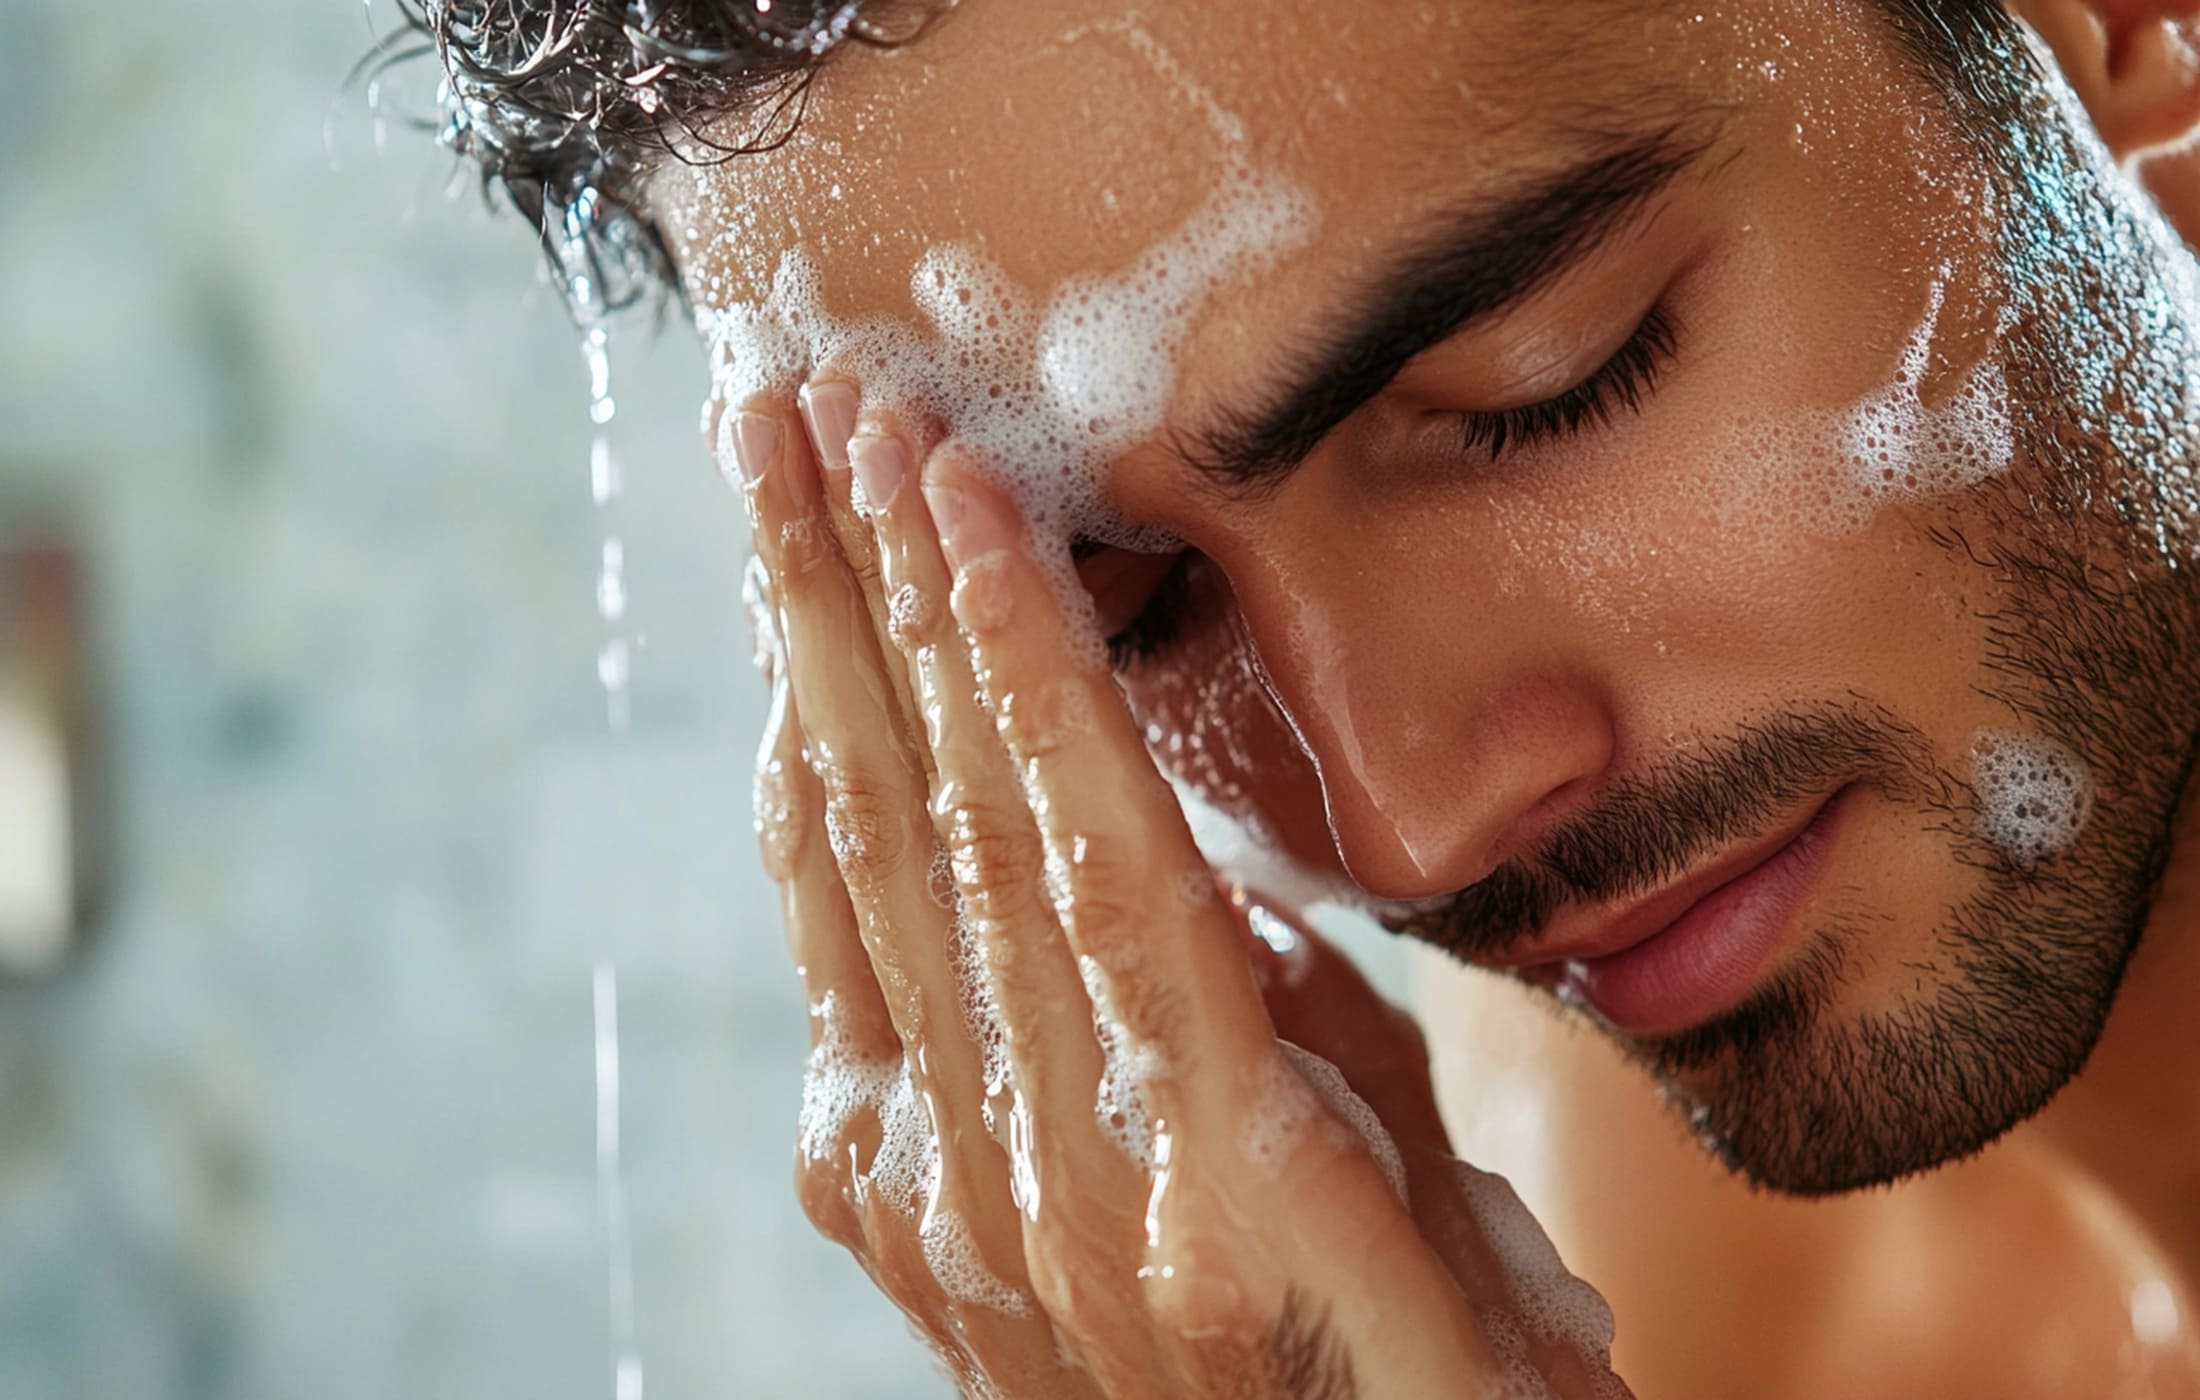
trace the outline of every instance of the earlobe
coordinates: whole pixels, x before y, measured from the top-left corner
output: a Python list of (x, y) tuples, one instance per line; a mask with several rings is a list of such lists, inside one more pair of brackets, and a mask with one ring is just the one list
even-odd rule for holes
[(2108, 147), (2120, 159), (2131, 159), (2188, 142), (2200, 128), (2200, 0), (2013, 0), (2012, 9), (2029, 23), (2054, 52), (2065, 75), (2084, 102)]

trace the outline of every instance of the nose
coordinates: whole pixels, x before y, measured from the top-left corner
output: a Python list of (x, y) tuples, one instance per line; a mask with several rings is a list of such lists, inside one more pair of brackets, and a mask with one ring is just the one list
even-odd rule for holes
[(1241, 583), (1239, 601), (1262, 663), (1263, 679), (1317, 769), (1328, 825), (1341, 863), (1355, 884), (1381, 899), (1416, 900), (1448, 894), (1480, 880), (1504, 861), (1532, 850), (1540, 834), (1582, 802), (1611, 764), (1616, 745), (1612, 710), (1591, 672), (1554, 642), (1565, 633), (1515, 616), (1498, 625), (1488, 609), (1468, 599), (1401, 599), (1382, 583), (1355, 587), (1331, 576), (1320, 586), (1281, 587), (1275, 578)]

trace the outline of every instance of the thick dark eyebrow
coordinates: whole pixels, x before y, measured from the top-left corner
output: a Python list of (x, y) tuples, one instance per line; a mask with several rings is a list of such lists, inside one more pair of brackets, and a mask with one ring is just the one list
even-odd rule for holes
[(1284, 389), (1259, 408), (1222, 414), (1214, 423), (1176, 436), (1175, 451), (1220, 486), (1235, 489), (1270, 485), (1287, 475), (1329, 432), (1382, 391), (1420, 353), (1520, 303), (1587, 258), (1633, 215), (1710, 149), (1715, 139), (1698, 123), (1607, 142), (1580, 161), (1509, 192), (1481, 194), (1410, 241), (1392, 268), (1348, 301), (1350, 308), (1286, 374)]

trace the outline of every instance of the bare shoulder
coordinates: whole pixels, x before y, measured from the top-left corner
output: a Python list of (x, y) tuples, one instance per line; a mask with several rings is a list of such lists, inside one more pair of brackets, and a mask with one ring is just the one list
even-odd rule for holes
[(2130, 1284), (2084, 1206), (2007, 1159), (1968, 1163), (1893, 1190), (1808, 1202), (1752, 1191), (1700, 1150), (1644, 1077), (1601, 1038), (1563, 1023), (1525, 990), (1493, 977), (1456, 970), (1432, 957), (1416, 973), (1445, 1116), (1463, 1157), (1509, 1177), (1575, 1270), (1605, 1293), (1619, 1322), (1615, 1362), (1645, 1400), (1847, 1400), (1855, 1395), (2045, 1397), (2081, 1393), (2128, 1350)]

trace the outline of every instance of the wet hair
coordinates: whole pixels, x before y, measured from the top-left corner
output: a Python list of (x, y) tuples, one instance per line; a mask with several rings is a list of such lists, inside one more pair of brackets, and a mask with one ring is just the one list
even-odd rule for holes
[(433, 54), (443, 69), (432, 126), (441, 144), (478, 167), (487, 190), (501, 196), (538, 228), (546, 255), (577, 314), (585, 318), (627, 306), (675, 283), (668, 251), (640, 196), (648, 171), (665, 157), (709, 163), (776, 148), (790, 138), (801, 121), (810, 81), (834, 51), (847, 44), (883, 46), (906, 42), (955, 0), (397, 0), (405, 23), (361, 64), (369, 75)]
[[(581, 316), (617, 309), (676, 283), (667, 250), (640, 193), (651, 167), (666, 158), (712, 162), (776, 148), (791, 137), (802, 119), (811, 79), (835, 51), (848, 44), (884, 46), (911, 41), (955, 0), (398, 0), (406, 23), (362, 65), (371, 72), (433, 53), (443, 70), (434, 125), (442, 144), (478, 166), (488, 190), (500, 194), (538, 228), (553, 271)], [(2004, 110), (2013, 76), (2007, 71), (2015, 25), (2001, 0), (1871, 0), (1890, 20), (1904, 49), (1939, 81), (1963, 116), (1983, 118)]]

